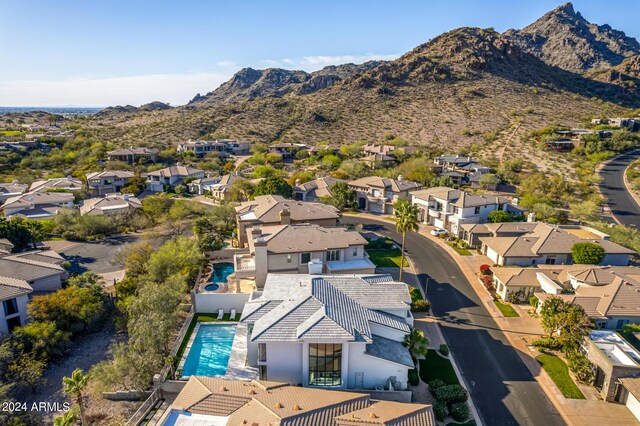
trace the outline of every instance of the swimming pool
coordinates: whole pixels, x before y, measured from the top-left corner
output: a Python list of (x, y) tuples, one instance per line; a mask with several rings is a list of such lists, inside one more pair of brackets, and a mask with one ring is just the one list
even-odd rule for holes
[(213, 263), (212, 268), (212, 274), (209, 282), (216, 283), (227, 283), (228, 279), (228, 276), (234, 273), (234, 264), (229, 262), (222, 262), (218, 263)]
[(194, 330), (187, 351), (186, 358), (183, 358), (184, 363), (182, 366), (182, 377), (187, 377), (193, 375), (216, 377), (225, 375), (226, 373), (236, 329), (236, 324), (199, 323)]

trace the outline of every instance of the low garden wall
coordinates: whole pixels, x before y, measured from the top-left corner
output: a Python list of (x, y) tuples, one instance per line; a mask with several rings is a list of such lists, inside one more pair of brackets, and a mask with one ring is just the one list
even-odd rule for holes
[(148, 398), (152, 391), (144, 391), (128, 390), (130, 391), (125, 391), (103, 392), (102, 395), (104, 399), (115, 401), (139, 401)]
[(412, 391), (407, 390), (403, 391), (375, 390), (348, 390), (353, 392), (369, 394), (371, 399), (405, 403), (412, 403)]
[(250, 295), (249, 293), (197, 293), (193, 295), (195, 308), (195, 313), (216, 313), (221, 309), (226, 313), (230, 313), (231, 309), (235, 309), (237, 313), (241, 313), (245, 304), (249, 299)]

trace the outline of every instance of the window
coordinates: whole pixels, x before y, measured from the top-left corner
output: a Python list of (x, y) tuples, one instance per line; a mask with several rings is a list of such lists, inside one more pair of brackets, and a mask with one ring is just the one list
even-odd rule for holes
[(328, 250), (326, 254), (326, 260), (329, 261), (340, 261), (340, 251), (338, 250)]
[(545, 261), (545, 264), (550, 265), (555, 265), (556, 263), (556, 258), (554, 257), (547, 257)]
[(476, 206), (478, 207), (475, 207), (474, 212), (474, 214), (480, 214), (480, 206)]
[(292, 256), (290, 255), (292, 254), (287, 254), (287, 263), (291, 263)]
[(6, 320), (8, 331), (10, 334), (16, 327), (20, 327), (22, 324), (19, 316), (17, 316), (10, 319)]
[(259, 376), (260, 380), (267, 380), (267, 366), (265, 365), (260, 365), (259, 368)]
[(358, 248), (356, 247), (353, 248), (353, 254), (351, 254), (355, 257), (359, 256), (358, 255)]
[(301, 253), (300, 258), (300, 262), (303, 264), (309, 263), (311, 260), (311, 253)]
[(309, 344), (309, 385), (320, 386), (341, 386), (341, 368), (342, 348), (342, 344)]
[(267, 360), (266, 348), (266, 344), (264, 343), (259, 343), (258, 346), (258, 362), (266, 362)]
[(5, 317), (6, 316), (12, 315), (18, 313), (18, 309), (17, 300), (18, 299), (15, 298), (4, 301), (3, 301)]
[(454, 214), (457, 215), (459, 214), (459, 209), (458, 207), (454, 207)]

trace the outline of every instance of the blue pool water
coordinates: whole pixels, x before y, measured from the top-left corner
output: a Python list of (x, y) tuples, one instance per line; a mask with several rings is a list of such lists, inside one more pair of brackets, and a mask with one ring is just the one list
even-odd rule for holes
[(228, 279), (228, 276), (234, 273), (234, 264), (227, 262), (223, 262), (219, 263), (215, 263), (212, 265), (213, 269), (211, 279), (211, 283), (226, 283)]
[(203, 376), (225, 376), (236, 329), (236, 325), (222, 324), (201, 323), (197, 333), (189, 350), (182, 371), (182, 376), (200, 375)]

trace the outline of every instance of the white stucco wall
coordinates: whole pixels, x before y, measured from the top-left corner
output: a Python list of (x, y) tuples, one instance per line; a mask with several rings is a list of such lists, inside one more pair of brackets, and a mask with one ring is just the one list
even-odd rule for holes
[(636, 418), (640, 421), (640, 401), (631, 394), (629, 392), (628, 397), (628, 398), (626, 402), (627, 407)]
[(61, 288), (61, 274), (52, 276), (33, 281), (34, 282), (30, 284), (34, 291), (55, 291)]
[[(27, 313), (28, 295), (23, 295), (16, 298), (18, 309), (20, 320), (21, 324), (25, 326), (27, 319)], [(0, 301), (0, 334), (4, 335), (8, 335), (8, 328), (5, 315), (4, 308)], [(9, 317), (14, 318), (14, 314)]]
[(216, 313), (221, 309), (223, 309), (225, 313), (229, 313), (234, 308), (239, 315), (242, 311), (251, 294), (246, 293), (197, 293), (195, 296), (196, 313)]
[(286, 382), (294, 385), (303, 384), (303, 344), (298, 342), (275, 342), (266, 344), (267, 370), (267, 379), (270, 380)]
[(403, 387), (406, 387), (408, 380), (408, 367), (397, 364), (365, 354), (365, 344), (351, 344), (349, 354), (349, 367), (347, 383), (349, 388), (356, 388), (356, 374), (359, 372), (363, 373), (363, 388), (373, 389), (377, 386), (384, 386), (389, 377), (394, 376), (402, 383)]

